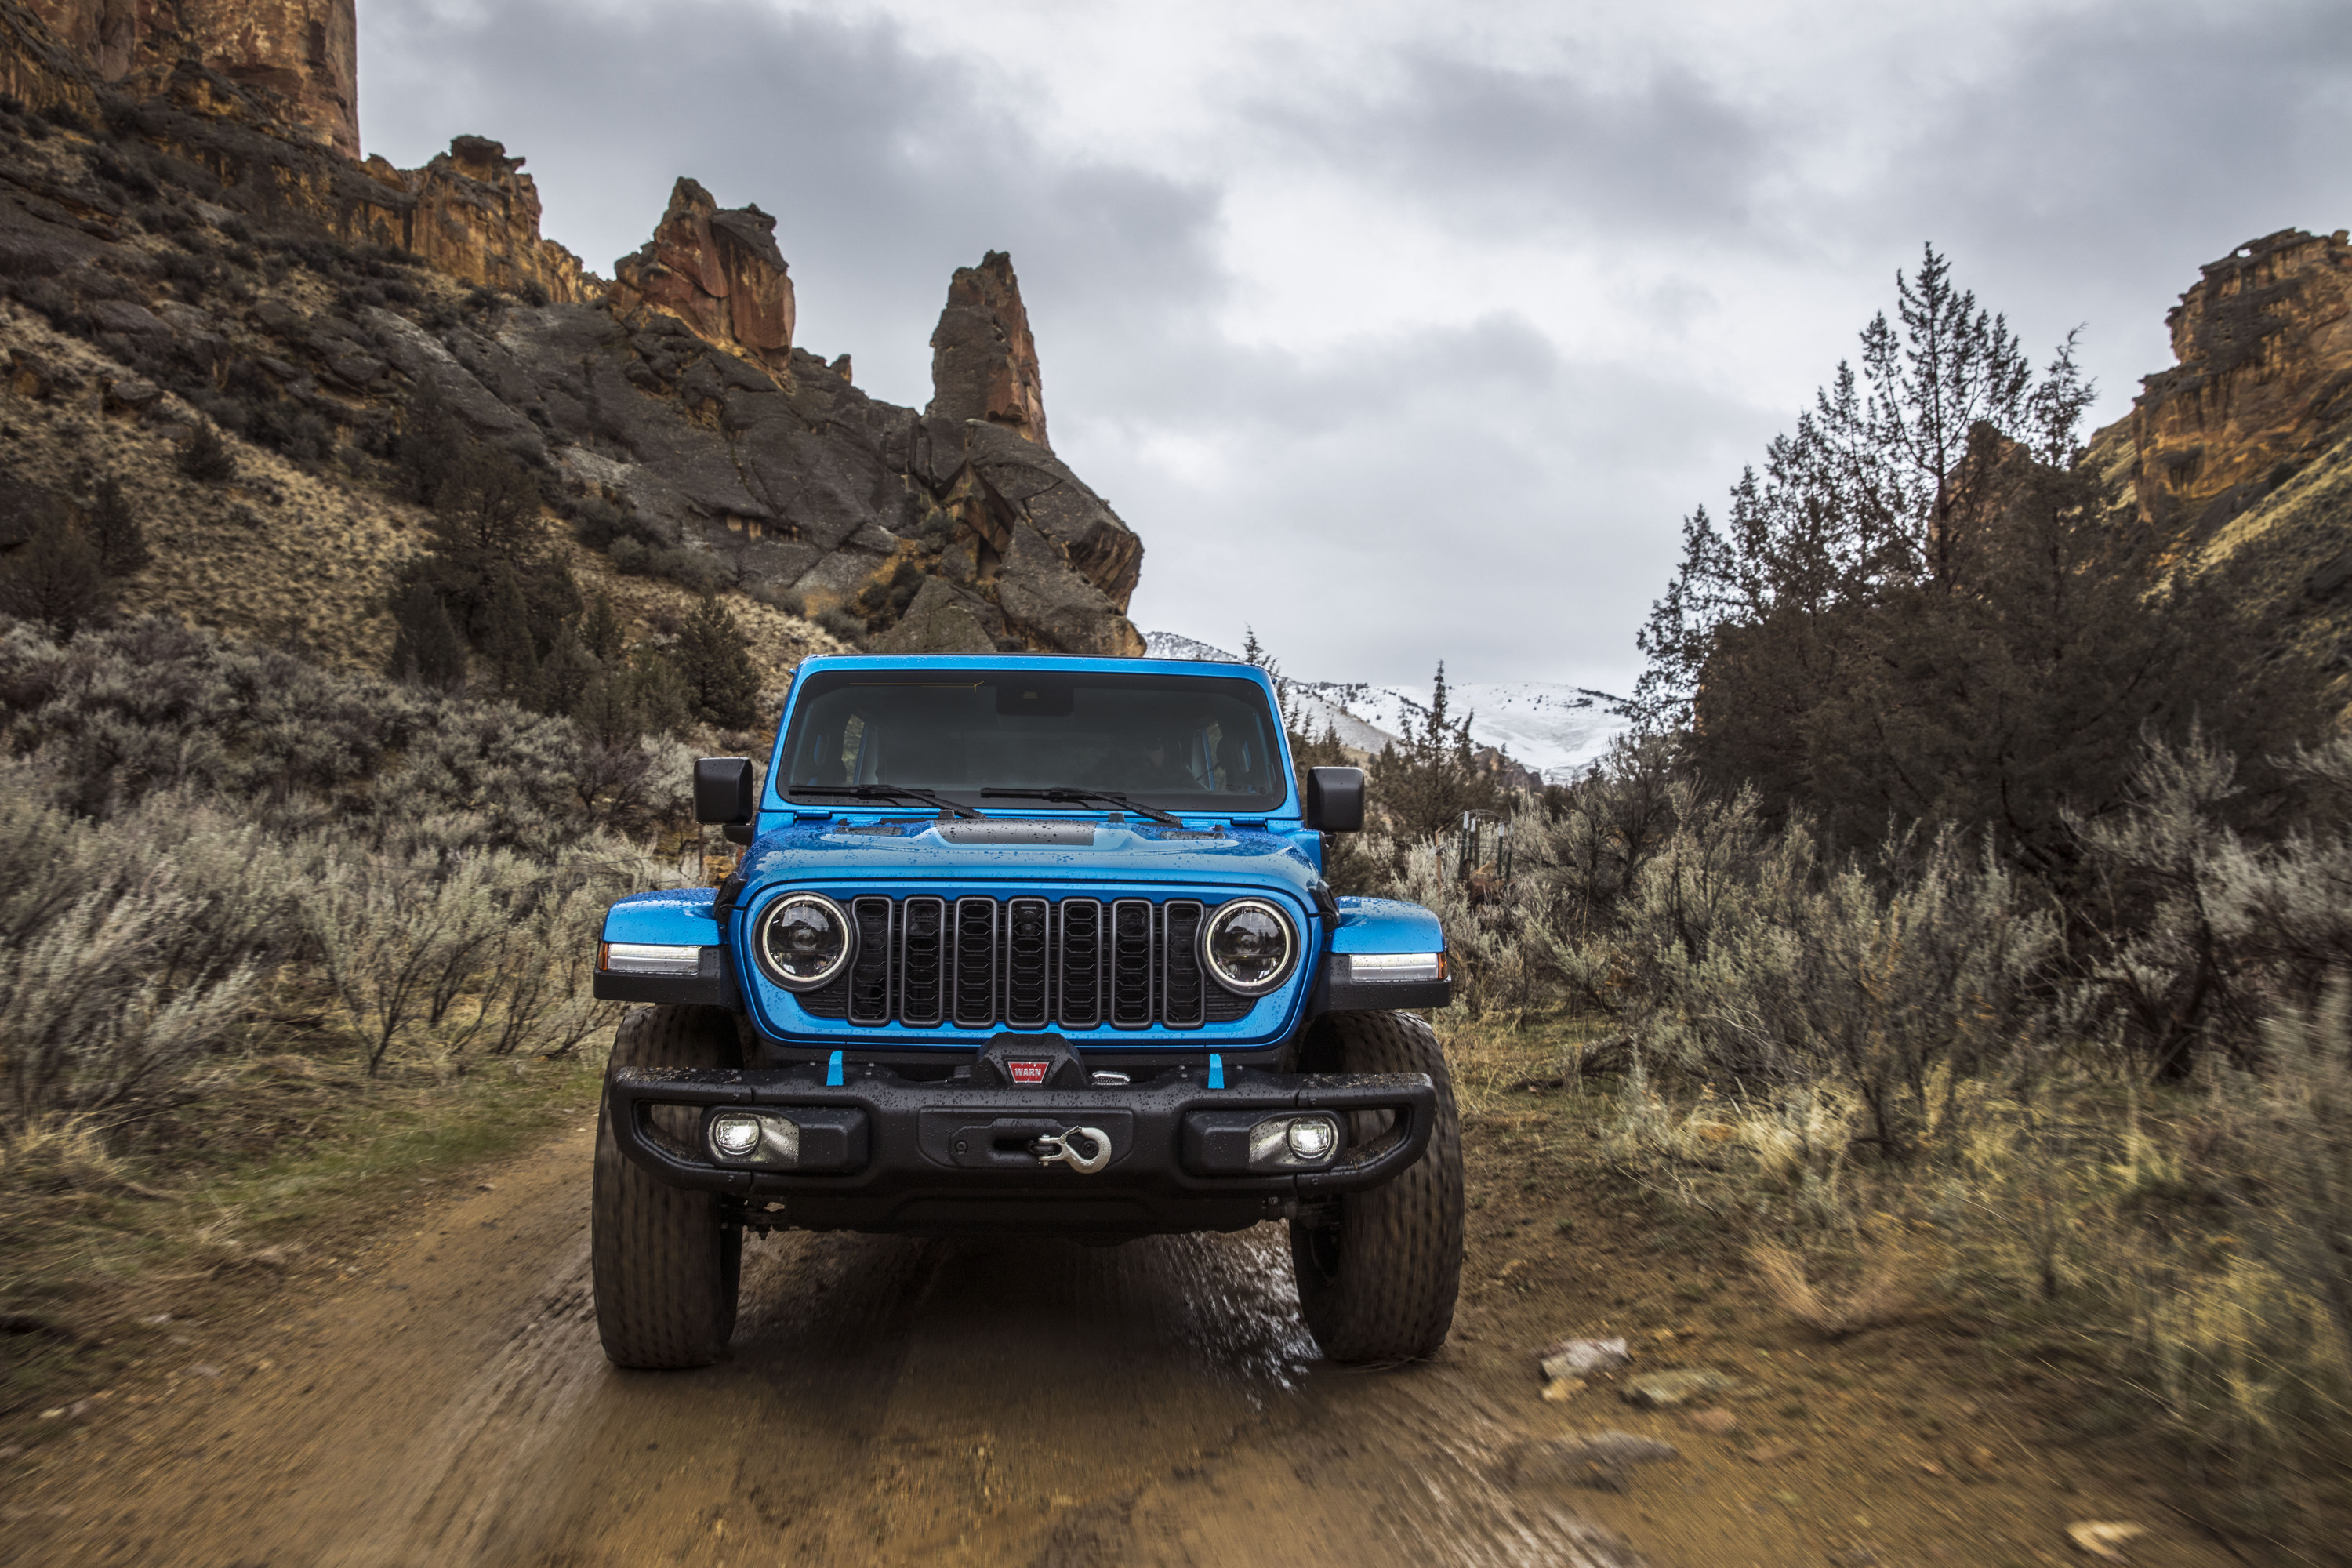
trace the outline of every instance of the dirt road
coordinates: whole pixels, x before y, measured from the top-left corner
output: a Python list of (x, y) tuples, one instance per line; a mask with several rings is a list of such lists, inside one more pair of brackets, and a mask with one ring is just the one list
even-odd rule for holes
[(792, 1235), (751, 1243), (732, 1360), (698, 1373), (620, 1373), (598, 1352), (587, 1287), (588, 1138), (583, 1132), (491, 1173), (488, 1187), (419, 1212), (421, 1225), (358, 1273), (245, 1335), (146, 1404), (117, 1405), (11, 1508), (0, 1561), (251, 1565), (989, 1563), (1551, 1563), (1609, 1568), (1636, 1560), (1571, 1512), (1570, 1493), (1526, 1491), (1501, 1480), (1517, 1429), (1455, 1365), (1367, 1373), (1319, 1368), (1296, 1319), (1280, 1232), (1141, 1240), (1114, 1248)]
[[(2086, 1431), (2080, 1385), (1980, 1326), (1925, 1305), (1908, 1321), (1835, 1344), (1796, 1328), (1757, 1287), (1738, 1243), (1586, 1157), (1552, 1110), (1491, 1106), (1465, 1123), (1470, 1247), (1454, 1338), (1432, 1365), (1373, 1373), (1321, 1366), (1297, 1321), (1281, 1232), (1143, 1240), (1115, 1248), (782, 1235), (747, 1248), (743, 1313), (730, 1362), (692, 1374), (616, 1373), (598, 1352), (586, 1279), (590, 1135), (584, 1126), (523, 1155), (383, 1203), (398, 1223), (320, 1231), (282, 1291), (214, 1292), (149, 1328), (122, 1381), (0, 1448), (0, 1564), (194, 1564), (207, 1568), (658, 1564), (1349, 1565), (1553, 1564), (1564, 1568), (2048, 1568), (2088, 1560), (2067, 1541), (2074, 1521), (2131, 1521), (2137, 1568), (2219, 1568), (2245, 1559), (2195, 1525), (2161, 1451), (2141, 1434)], [(1540, 1398), (1533, 1351), (1565, 1333), (1626, 1334), (1644, 1368), (1712, 1367), (1738, 1384), (1716, 1408), (1637, 1411), (1606, 1382), (1559, 1404)], [(1544, 1445), (1614, 1430), (1671, 1449), (1620, 1489), (1593, 1489)]]

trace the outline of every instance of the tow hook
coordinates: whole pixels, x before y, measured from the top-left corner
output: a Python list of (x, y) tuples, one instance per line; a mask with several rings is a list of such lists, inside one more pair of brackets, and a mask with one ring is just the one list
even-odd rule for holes
[[(1111, 1140), (1100, 1130), (1089, 1127), (1076, 1127), (1034, 1140), (1029, 1148), (1041, 1165), (1059, 1162), (1066, 1163), (1081, 1174), (1097, 1173), (1109, 1163), (1112, 1152)], [(1082, 1153), (1070, 1143), (1072, 1139), (1084, 1139), (1092, 1145), (1092, 1153)]]

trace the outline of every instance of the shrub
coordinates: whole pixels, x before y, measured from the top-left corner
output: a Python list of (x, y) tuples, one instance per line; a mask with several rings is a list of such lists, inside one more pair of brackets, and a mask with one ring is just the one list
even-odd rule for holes
[(562, 721), (347, 675), (163, 623), (141, 620), (61, 645), (24, 623), (0, 623), (0, 852), (11, 868), (0, 898), (0, 1142), (98, 1108), (167, 1103), (191, 1093), (255, 1026), (247, 1006), (262, 984), (323, 986), (366, 1060), (378, 1066), (404, 1041), (438, 1051), (574, 1044), (602, 1018), (579, 962), (601, 902), (656, 874), (609, 830), (684, 819), (691, 754), (670, 741), (604, 742)]
[(178, 457), (178, 467), (183, 474), (200, 482), (215, 485), (225, 483), (236, 477), (237, 466), (234, 454), (229, 451), (217, 428), (208, 422), (197, 426), (190, 441)]
[(83, 627), (104, 616), (111, 606), (111, 590), (105, 578), (101, 554), (80, 530), (64, 521), (52, 521), (40, 526), (27, 542), (0, 560), (0, 613), (45, 625), (60, 641), (70, 639)]

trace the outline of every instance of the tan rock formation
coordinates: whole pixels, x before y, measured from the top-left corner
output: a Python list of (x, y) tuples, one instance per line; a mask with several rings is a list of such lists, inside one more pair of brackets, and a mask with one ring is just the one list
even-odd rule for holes
[(2352, 422), (2352, 249), (2343, 230), (2325, 238), (2288, 229), (2260, 239), (2202, 268), (2203, 278), (2168, 316), (2178, 366), (2147, 378), (2129, 421), (2137, 464), (2133, 489), (2141, 516), (2152, 526), (2206, 540), (2326, 448)]
[(614, 312), (625, 321), (647, 309), (677, 318), (708, 342), (761, 363), (780, 374), (788, 373), (796, 310), (787, 264), (773, 237), (775, 219), (754, 206), (719, 210), (710, 194), (692, 179), (681, 177), (674, 186), (667, 209), (646, 247), (616, 263), (617, 279), (610, 300)]
[(958, 268), (951, 281), (947, 303), (932, 339), (934, 395), (927, 416), (954, 421), (980, 419), (1006, 427), (1050, 451), (1038, 359), (1013, 268), (1007, 253), (990, 251), (978, 268)]
[(357, 102), (355, 0), (26, 0), (61, 41), (81, 52), (106, 81), (121, 83), (142, 73), (161, 79), (181, 59), (195, 59), (240, 85), (277, 94), (289, 107), (289, 115), (347, 157), (360, 156)]
[(37, 111), (61, 104), (89, 119), (97, 113), (95, 75), (86, 59), (62, 42), (37, 15), (13, 4), (0, 6), (0, 90)]
[(413, 252), (438, 269), (459, 279), (521, 294), (536, 285), (557, 302), (590, 302), (601, 297), (605, 285), (586, 271), (580, 257), (540, 234), (542, 206), (531, 176), (520, 172), (526, 159), (508, 156), (502, 143), (477, 136), (460, 136), (420, 170), (399, 171), (379, 156), (366, 160), (365, 172), (379, 184), (411, 199), (380, 205), (364, 204), (341, 216), (341, 226)]

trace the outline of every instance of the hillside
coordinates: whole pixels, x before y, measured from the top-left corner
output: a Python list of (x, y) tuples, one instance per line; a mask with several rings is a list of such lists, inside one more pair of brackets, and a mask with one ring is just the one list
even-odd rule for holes
[[(521, 158), (470, 135), (417, 171), (357, 156), (349, 1), (194, 4), (126, 19), (97, 5), (0, 0), (0, 552), (12, 552), (46, 524), (85, 522), (109, 479), (144, 521), (154, 559), (120, 584), (123, 605), (380, 667), (394, 644), (391, 594), (426, 536), (425, 472), (469, 451), (501, 454), (529, 468), (541, 500), (537, 524), (584, 590), (610, 592), (634, 635), (665, 638), (702, 593), (718, 593), (746, 628), (772, 688), (801, 657), (854, 641), (904, 649), (1140, 652), (1124, 609), (1140, 570), (1142, 542), (1049, 448), (1036, 350), (1010, 258), (996, 252), (954, 275), (934, 338), (934, 397), (921, 411), (877, 402), (855, 386), (849, 355), (826, 363), (793, 344), (793, 287), (772, 218), (754, 205), (730, 208), (682, 177), (647, 244), (603, 279), (539, 231), (540, 201)], [(197, 479), (182, 459), (207, 426), (226, 437), (228, 473)]]

